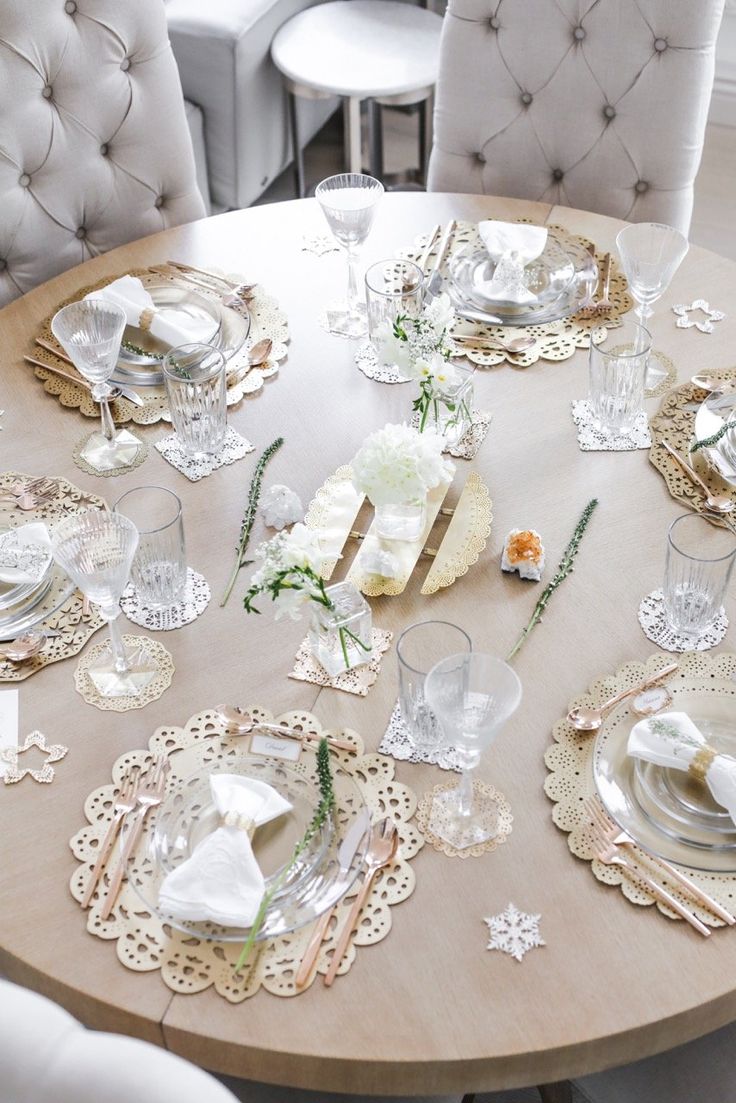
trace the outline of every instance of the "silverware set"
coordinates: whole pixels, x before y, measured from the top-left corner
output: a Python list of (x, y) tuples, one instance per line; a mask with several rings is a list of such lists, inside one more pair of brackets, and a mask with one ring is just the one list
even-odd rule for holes
[[(605, 253), (602, 269), (598, 280), (593, 285), (592, 281), (588, 292), (582, 301), (579, 309), (589, 315), (604, 314), (611, 310), (613, 306), (610, 296), (610, 284), (612, 265), (612, 257), (610, 253)], [(589, 246), (588, 250), (595, 259), (595, 251), (593, 246)], [(599, 286), (601, 290), (600, 296), (596, 299), (596, 293)]]
[(30, 511), (41, 505), (48, 504), (57, 499), (59, 494), (59, 485), (56, 480), (44, 477), (39, 477), (15, 484), (0, 494), (0, 503), (5, 502), (24, 511)]

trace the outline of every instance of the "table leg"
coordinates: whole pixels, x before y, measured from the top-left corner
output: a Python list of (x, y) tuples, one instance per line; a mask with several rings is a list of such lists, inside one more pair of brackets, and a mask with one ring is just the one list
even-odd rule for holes
[(540, 1085), (537, 1087), (542, 1103), (572, 1103), (572, 1089), (570, 1081), (562, 1081), (544, 1085)]
[(372, 176), (379, 180), (383, 179), (384, 164), (383, 157), (382, 109), (383, 108), (373, 99), (368, 100), (369, 120), (370, 156), (370, 171)]
[(355, 96), (344, 99), (345, 147), (347, 162), (347, 172), (362, 173), (361, 120), (361, 100)]
[(289, 114), (292, 137), (295, 187), (297, 198), (304, 198), (306, 194), (303, 152), (299, 134), (298, 121), (298, 107), (297, 98), (294, 93), (288, 92), (288, 102)]
[(427, 181), (429, 157), (431, 152), (433, 141), (433, 125), (434, 93), (420, 104), (419, 133), (419, 166), (420, 176), (425, 186)]

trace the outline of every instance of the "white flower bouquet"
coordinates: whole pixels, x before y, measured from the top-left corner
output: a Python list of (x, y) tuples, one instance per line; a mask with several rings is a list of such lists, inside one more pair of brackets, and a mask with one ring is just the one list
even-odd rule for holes
[(455, 469), (453, 464), (442, 456), (443, 439), (440, 435), (432, 431), (421, 433), (406, 424), (389, 424), (367, 437), (352, 463), (353, 483), (358, 491), (366, 494), (375, 507), (400, 504), (407, 502), (423, 502), (430, 490), (451, 479)]

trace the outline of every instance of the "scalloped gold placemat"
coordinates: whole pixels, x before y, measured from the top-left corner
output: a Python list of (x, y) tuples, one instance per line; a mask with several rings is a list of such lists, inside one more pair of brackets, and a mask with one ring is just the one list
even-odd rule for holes
[[(87, 918), (87, 931), (98, 938), (115, 942), (118, 960), (129, 969), (140, 972), (159, 971), (166, 986), (180, 994), (200, 992), (212, 986), (227, 1000), (236, 1004), (254, 995), (262, 987), (276, 996), (298, 996), (293, 980), (312, 931), (312, 924), (285, 936), (261, 944), (237, 978), (233, 971), (242, 947), (240, 943), (219, 943), (202, 941), (167, 927), (146, 909), (132, 884), (147, 875), (143, 841), (129, 866), (129, 880), (124, 885), (108, 921), (100, 920), (100, 892), (95, 896)], [(376, 878), (361, 916), (361, 921), (338, 972), (347, 973), (355, 959), (356, 948), (376, 944), (390, 934), (393, 907), (412, 895), (416, 876), (408, 863), (424, 845), (420, 833), (409, 822), (416, 809), (417, 800), (410, 787), (394, 781), (394, 760), (378, 754), (365, 754), (363, 740), (357, 732), (347, 729), (334, 733), (356, 745), (357, 756), (339, 750), (330, 753), (359, 787), (373, 820), (389, 814), (396, 820), (401, 843), (396, 859)], [(134, 765), (143, 765), (159, 752), (169, 756), (168, 792), (202, 766), (224, 763), (243, 748), (243, 739), (227, 737), (216, 710), (205, 710), (192, 716), (183, 727), (160, 727), (150, 739), (148, 749), (130, 751), (119, 758), (112, 768), (112, 784), (105, 784), (88, 795), (84, 807), (87, 823), (69, 842), (79, 866), (71, 878), (70, 889), (75, 900), (80, 901), (112, 814), (113, 803), (122, 775)], [(303, 991), (307, 990), (320, 974), (326, 974), (337, 939), (361, 878), (336, 908), (337, 917), (321, 947), (315, 971)], [(247, 711), (259, 721), (276, 721), (322, 735), (322, 725), (312, 713), (293, 711), (276, 716), (258, 706), (249, 706)], [(315, 755), (304, 750), (299, 763), (291, 766), (316, 783)], [(144, 830), (145, 839), (155, 822), (151, 815)]]
[[(545, 782), (545, 793), (554, 802), (553, 821), (568, 836), (568, 846), (575, 856), (591, 864), (592, 873), (598, 881), (619, 887), (627, 899), (638, 905), (656, 905), (662, 913), (673, 919), (681, 918), (657, 900), (641, 883), (632, 879), (619, 868), (602, 864), (594, 858), (590, 824), (583, 810), (584, 800), (596, 794), (592, 763), (595, 745), (595, 733), (586, 734), (576, 731), (566, 718), (557, 722), (553, 730), (554, 744), (545, 752), (545, 764), (550, 772)], [(734, 708), (736, 705), (736, 653), (712, 654), (690, 652), (679, 658), (680, 670), (666, 682), (676, 701), (678, 689), (690, 681), (714, 678), (733, 683)], [(660, 651), (644, 662), (626, 663), (614, 673), (596, 680), (588, 691), (570, 702), (570, 708), (578, 706), (599, 706), (610, 697), (626, 689), (631, 689), (663, 666), (663, 656)], [(736, 875), (706, 872), (682, 867), (688, 877), (727, 909), (733, 909), (733, 896), (736, 891)], [(706, 924), (713, 927), (723, 926), (723, 922), (693, 900), (676, 881), (668, 880), (665, 872), (658, 867), (648, 866), (656, 872), (656, 878)], [(648, 864), (646, 857), (641, 864), (646, 868)], [(637, 850), (637, 857), (647, 852)]]

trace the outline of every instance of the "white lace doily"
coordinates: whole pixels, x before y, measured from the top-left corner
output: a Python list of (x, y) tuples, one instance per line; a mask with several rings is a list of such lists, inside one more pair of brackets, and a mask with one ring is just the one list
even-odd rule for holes
[(114, 697), (104, 696), (100, 694), (88, 674), (89, 669), (109, 645), (107, 640), (88, 649), (82, 657), (74, 673), (75, 688), (86, 702), (103, 711), (123, 712), (144, 707), (161, 696), (171, 683), (175, 669), (172, 656), (161, 643), (150, 638), (124, 634), (122, 638), (126, 648), (131, 650), (136, 649), (145, 652), (148, 659), (155, 663), (157, 670), (155, 676), (141, 691), (139, 695)]
[(203, 575), (188, 567), (183, 600), (171, 606), (153, 608), (140, 600), (138, 593), (132, 583), (128, 585), (121, 600), (121, 608), (126, 617), (134, 623), (152, 631), (168, 631), (178, 629), (196, 619), (207, 607), (211, 598), (210, 588)]
[[(471, 416), (471, 424), (457, 443), (451, 445), (447, 444), (443, 447), (443, 452), (456, 458), (471, 459), (475, 457), (487, 434), (493, 415), (489, 412), (473, 410)], [(420, 419), (418, 412), (413, 414), (410, 424), (418, 429)]]
[(578, 440), (581, 450), (629, 450), (651, 448), (651, 438), (647, 418), (643, 411), (638, 414), (633, 428), (630, 433), (617, 435), (609, 434), (595, 427), (591, 408), (588, 400), (579, 400), (571, 402), (572, 418), (578, 429)]
[(400, 703), (397, 701), (378, 749), (379, 753), (389, 755), (395, 759), (415, 763), (421, 762), (439, 766), (441, 769), (461, 772), (461, 767), (457, 759), (457, 751), (451, 747), (442, 747), (431, 750), (418, 749), (412, 741), (401, 715)]
[(369, 340), (361, 343), (355, 353), (355, 363), (359, 370), (367, 377), (379, 382), (393, 384), (409, 382), (409, 378), (402, 375), (394, 365), (385, 365), (379, 364), (375, 351)]
[(98, 428), (92, 433), (85, 434), (75, 445), (72, 452), (72, 458), (76, 466), (88, 474), (99, 477), (112, 477), (125, 474), (142, 465), (146, 459), (149, 451), (148, 444), (136, 436), (139, 445), (132, 461), (124, 466), (103, 471), (87, 461), (82, 455), (91, 437), (98, 433)]
[(658, 589), (646, 596), (641, 602), (638, 612), (639, 622), (647, 638), (665, 650), (678, 653), (708, 650), (716, 646), (723, 640), (728, 628), (728, 618), (723, 607), (713, 626), (694, 641), (690, 638), (680, 635), (669, 626), (665, 613), (662, 590)]
[(255, 446), (228, 425), (222, 447), (216, 455), (200, 458), (193, 458), (183, 451), (179, 445), (176, 434), (172, 434), (157, 442), (155, 446), (164, 459), (183, 474), (191, 481), (198, 481), (222, 466), (231, 464), (255, 450)]
[(331, 677), (313, 655), (307, 637), (302, 642), (295, 658), (295, 666), (289, 677), (296, 680), (300, 680), (365, 697), (377, 678), (380, 671), (381, 659), (390, 646), (394, 634), (374, 627), (372, 631), (373, 654), (369, 662)]
[(489, 929), (489, 941), (486, 949), (498, 950), (511, 956), (520, 963), (525, 955), (530, 949), (544, 946), (545, 942), (541, 937), (539, 929), (541, 914), (533, 915), (521, 912), (513, 903), (509, 903), (505, 911), (484, 919)]

